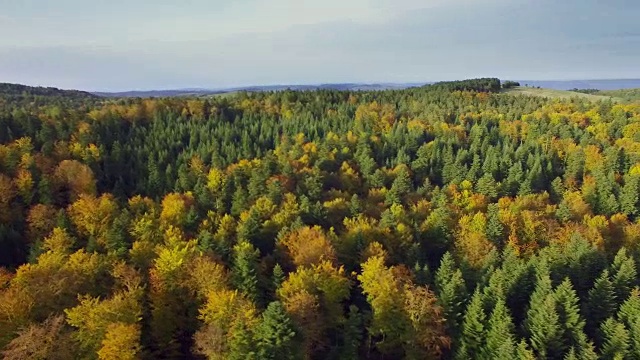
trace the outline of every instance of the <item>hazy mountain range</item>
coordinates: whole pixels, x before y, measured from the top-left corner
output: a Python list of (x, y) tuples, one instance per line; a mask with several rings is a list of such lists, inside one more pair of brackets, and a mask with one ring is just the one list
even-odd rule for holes
[[(240, 91), (258, 92), (259, 91), (279, 91), (288, 89), (301, 91), (308, 90), (324, 89), (358, 91), (403, 89), (411, 87), (421, 86), (433, 83), (431, 82), (425, 82), (423, 83), (389, 83), (371, 84), (349, 83), (307, 85), (275, 85), (253, 86), (212, 89), (195, 88), (179, 89), (153, 90), (113, 92), (92, 92), (96, 95), (106, 97), (158, 97), (181, 96), (198, 96), (222, 94)], [(583, 89), (614, 90), (632, 88), (640, 88), (640, 79), (606, 79), (604, 80), (517, 80), (523, 86), (527, 86), (546, 88), (558, 90)]]

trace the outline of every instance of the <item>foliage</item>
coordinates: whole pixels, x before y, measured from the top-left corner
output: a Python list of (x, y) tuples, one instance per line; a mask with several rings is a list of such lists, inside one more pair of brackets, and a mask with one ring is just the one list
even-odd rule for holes
[(515, 83), (486, 78), (440, 83), (402, 90), (348, 92), (322, 89), (313, 91), (244, 92), (212, 98), (101, 99), (86, 93), (0, 84), (0, 348), (6, 359), (102, 359), (175, 358), (241, 359), (280, 358), (553, 359), (639, 358), (640, 354), (640, 307), (637, 266), (640, 256), (640, 108), (633, 89), (617, 92), (626, 101), (614, 102), (603, 96), (552, 98), (526, 96)]

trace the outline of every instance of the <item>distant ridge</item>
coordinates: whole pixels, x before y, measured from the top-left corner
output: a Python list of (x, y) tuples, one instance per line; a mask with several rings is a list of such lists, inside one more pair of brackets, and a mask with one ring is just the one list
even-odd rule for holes
[[(201, 96), (221, 94), (242, 91), (255, 92), (293, 90), (299, 91), (325, 89), (330, 90), (357, 91), (393, 90), (433, 84), (436, 82), (423, 82), (419, 83), (376, 83), (370, 84), (356, 83), (319, 84), (313, 85), (265, 85), (237, 87), (214, 89), (178, 89), (113, 92), (93, 92), (92, 94), (103, 97), (160, 97), (183, 96)], [(640, 88), (640, 79), (606, 79), (602, 80), (516, 80), (523, 86), (538, 87), (559, 90), (584, 89), (612, 90), (636, 88)]]
[[(53, 87), (36, 87), (18, 84), (0, 83), (0, 95), (6, 96), (21, 97), (53, 96), (72, 99), (105, 97), (110, 98), (135, 97), (203, 96), (230, 93), (241, 91), (254, 92), (281, 91), (289, 89), (298, 91), (325, 90), (360, 91), (391, 90), (397, 90), (433, 84), (436, 82), (424, 82), (420, 83), (349, 83), (302, 85), (264, 85), (211, 89), (198, 88), (155, 90), (110, 92), (91, 92), (76, 90), (66, 90)], [(537, 87), (556, 90), (593, 89), (604, 91), (640, 88), (640, 79), (598, 79), (596, 80), (516, 80), (524, 87)]]
[(164, 90), (136, 91), (114, 92), (93, 92), (94, 95), (105, 97), (159, 97), (182, 96), (202, 96), (228, 93), (240, 91), (255, 92), (278, 91), (290, 90), (301, 91), (322, 90), (365, 91), (384, 90), (403, 89), (425, 85), (430, 83), (392, 83), (370, 84), (348, 83), (341, 83), (339, 84), (298, 85), (275, 85), (253, 86), (238, 87), (219, 89), (186, 89)]
[(89, 92), (77, 90), (65, 90), (52, 87), (36, 87), (19, 84), (5, 83), (0, 83), (0, 95), (17, 97), (32, 96), (30, 97), (41, 96), (56, 97), (77, 99), (78, 98), (96, 98), (97, 96)]

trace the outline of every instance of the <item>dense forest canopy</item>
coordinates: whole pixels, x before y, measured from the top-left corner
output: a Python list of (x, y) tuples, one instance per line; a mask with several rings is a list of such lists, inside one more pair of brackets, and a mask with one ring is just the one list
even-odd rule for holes
[(640, 259), (640, 102), (564, 100), (499, 93), (504, 86), (498, 79), (475, 79), (390, 91), (312, 91), (242, 92), (229, 96), (140, 99), (102, 99), (86, 93), (0, 84), (0, 348), (5, 359), (401, 359), (640, 359), (640, 292), (636, 265)]

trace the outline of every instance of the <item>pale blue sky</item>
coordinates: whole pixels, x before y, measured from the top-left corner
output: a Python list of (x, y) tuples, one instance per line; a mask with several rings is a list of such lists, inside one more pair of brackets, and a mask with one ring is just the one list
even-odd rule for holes
[(105, 91), (202, 87), (217, 88), (246, 85), (354, 82), (421, 82), (485, 76), (519, 79), (563, 79), (640, 78), (640, 0), (252, 0), (0, 0), (0, 81)]

